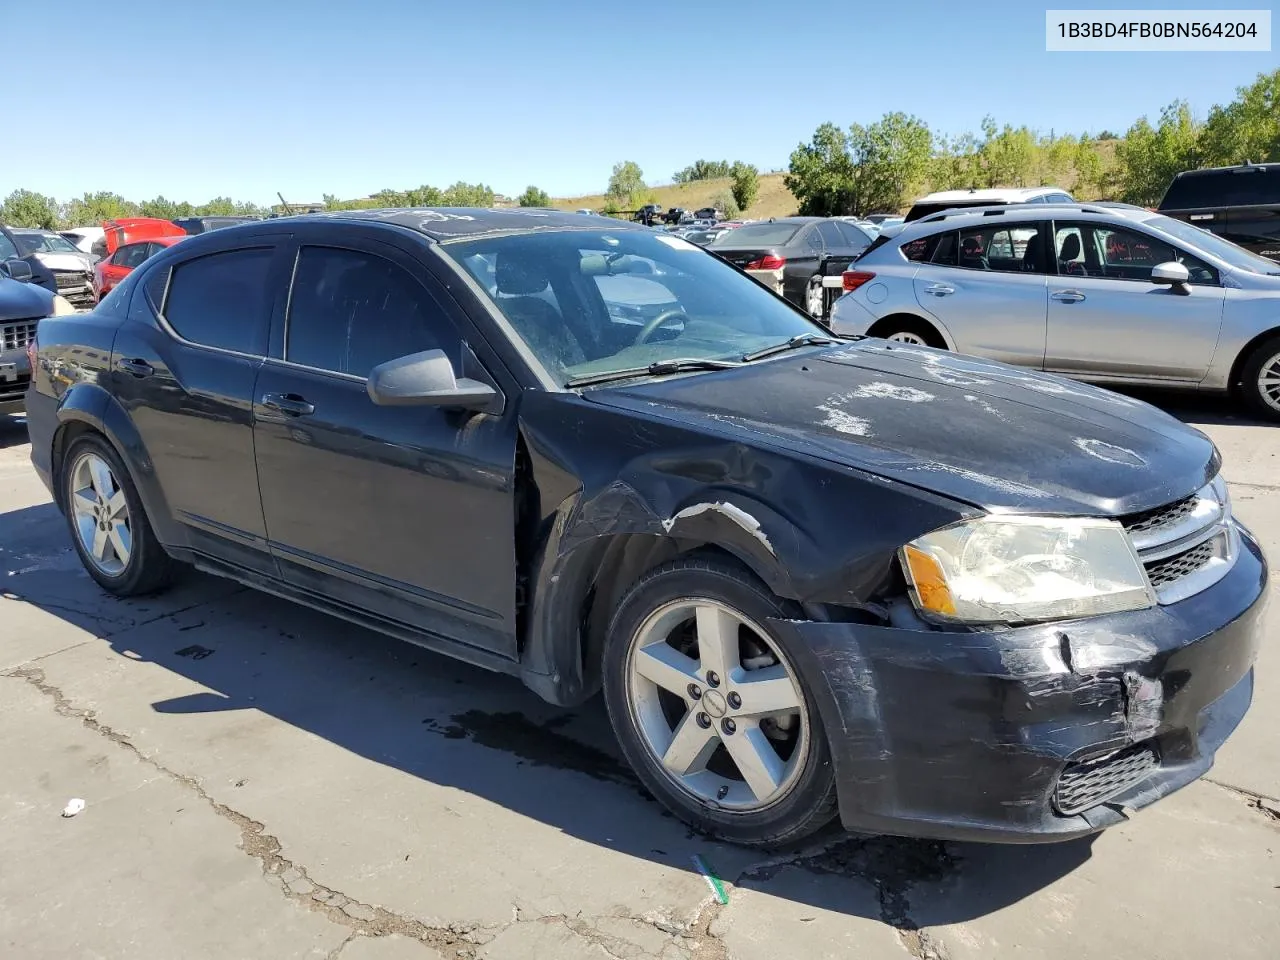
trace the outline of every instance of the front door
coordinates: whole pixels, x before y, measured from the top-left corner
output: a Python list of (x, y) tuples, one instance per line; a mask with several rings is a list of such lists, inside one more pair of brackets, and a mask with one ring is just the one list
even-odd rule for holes
[(949, 331), (959, 351), (1039, 370), (1043, 363), (1046, 340), (1046, 252), (1042, 237), (1048, 226), (1037, 222), (1001, 224), (970, 228), (941, 235), (926, 261), (921, 263), (913, 281), (918, 305)]
[[(1150, 234), (1105, 223), (1060, 221), (1055, 224), (1056, 273), (1049, 285), (1049, 322), (1045, 369), (1086, 378), (1166, 380), (1194, 384), (1205, 377), (1217, 346), (1225, 297), (1216, 268)], [(1151, 284), (1152, 267), (1170, 261), (1182, 262), (1192, 278), (1185, 294), (1170, 286)]]
[(450, 314), (457, 308), (405, 251), (368, 239), (345, 247), (299, 246), (285, 329), (258, 379), (254, 408), (258, 478), (271, 546), (285, 578), (301, 588), (398, 623), (508, 657), (515, 657), (515, 529), (513, 483), (517, 428), (511, 404), (502, 416), (424, 406), (388, 407), (375, 405), (366, 392), (367, 374), (379, 363), (428, 349), (444, 349), (461, 375), (487, 379)]
[(270, 317), (283, 285), (275, 282), (283, 240), (275, 235), (238, 242), (235, 248), (205, 253), (147, 273), (133, 292), (126, 321), (120, 325), (112, 348), (112, 393), (127, 411), (146, 449), (136, 454), (147, 457), (168, 505), (158, 523), (167, 523), (170, 516), (179, 525), (173, 538), (197, 552), (271, 575), (276, 571), (267, 547), (255, 462), (251, 408), (255, 382), (265, 357)]

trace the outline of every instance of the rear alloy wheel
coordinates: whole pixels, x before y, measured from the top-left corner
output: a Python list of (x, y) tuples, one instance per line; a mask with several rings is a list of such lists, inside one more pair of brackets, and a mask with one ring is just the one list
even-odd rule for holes
[(647, 787), (679, 817), (702, 831), (739, 843), (768, 846), (794, 842), (823, 827), (834, 815), (834, 779), (826, 737), (815, 705), (783, 644), (764, 625), (768, 619), (795, 616), (744, 571), (714, 560), (692, 559), (672, 562), (651, 572), (631, 589), (615, 615), (606, 652), (605, 700), (625, 755)]
[(909, 331), (901, 330), (893, 333), (885, 338), (892, 341), (915, 345), (928, 346), (923, 336), (917, 333)]
[(821, 320), (824, 312), (824, 291), (821, 277), (815, 276), (810, 281), (806, 289), (805, 300), (806, 312), (816, 320)]
[(1251, 353), (1242, 370), (1242, 386), (1247, 399), (1258, 414), (1272, 420), (1280, 420), (1280, 337), (1273, 337), (1260, 345)]
[(86, 435), (75, 441), (66, 455), (61, 472), (64, 494), (64, 510), (76, 550), (87, 571), (106, 590), (119, 596), (131, 596), (154, 592), (167, 584), (176, 565), (156, 539), (132, 482), (115, 452), (106, 441), (95, 435)]

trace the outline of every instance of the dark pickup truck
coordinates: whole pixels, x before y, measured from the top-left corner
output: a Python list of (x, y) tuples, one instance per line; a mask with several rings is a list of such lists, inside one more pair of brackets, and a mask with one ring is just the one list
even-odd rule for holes
[(1256, 254), (1280, 262), (1280, 163), (1246, 163), (1238, 166), (1214, 168), (1182, 172), (1175, 176), (1159, 205), (1158, 212), (1199, 226)]

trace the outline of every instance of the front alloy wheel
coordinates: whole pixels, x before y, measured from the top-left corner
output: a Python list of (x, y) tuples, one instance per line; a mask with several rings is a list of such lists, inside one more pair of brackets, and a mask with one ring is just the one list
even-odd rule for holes
[(666, 563), (640, 578), (619, 604), (611, 625), (604, 658), (604, 693), (610, 717), (626, 758), (646, 787), (677, 816), (706, 833), (753, 846), (776, 846), (801, 840), (830, 821), (835, 812), (835, 784), (829, 746), (816, 705), (785, 641), (768, 629), (768, 621), (793, 619), (801, 614), (773, 595), (746, 570), (718, 557), (690, 557)]
[(654, 611), (635, 636), (629, 660), (628, 697), (632, 718), (646, 745), (672, 783), (699, 802), (729, 810), (760, 811), (784, 796), (797, 780), (809, 733), (802, 708), (803, 696), (791, 670), (759, 627), (717, 600), (676, 600)]
[(1272, 420), (1280, 420), (1280, 336), (1275, 336), (1258, 345), (1247, 357), (1241, 372), (1241, 384), (1245, 397), (1258, 414)]

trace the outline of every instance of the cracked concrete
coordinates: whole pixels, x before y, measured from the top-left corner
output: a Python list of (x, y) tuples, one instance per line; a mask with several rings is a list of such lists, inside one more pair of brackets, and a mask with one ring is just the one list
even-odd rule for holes
[[(1272, 851), (1280, 840), (1280, 746), (1272, 731), (1280, 720), (1280, 660), (1264, 648), (1254, 710), (1206, 782), (1196, 784), (1094, 841), (1043, 848), (1001, 848), (831, 834), (792, 855), (769, 858), (695, 838), (647, 798), (620, 764), (599, 704), (566, 713), (541, 704), (515, 684), (226, 583), (196, 576), (162, 597), (127, 603), (107, 598), (80, 572), (59, 517), (25, 463), (26, 450), (0, 429), (0, 771), (0, 941), (6, 954), (28, 958), (341, 958), (345, 960), (576, 960), (846, 960), (976, 960), (997, 955), (1098, 960), (1124, 954), (1189, 960), (1228, 949), (1234, 960), (1271, 960), (1280, 931), (1280, 874)], [(1270, 489), (1280, 431), (1228, 423), (1205, 426), (1222, 445), (1239, 512), (1280, 556), (1280, 507)], [(729, 905), (716, 904), (688, 860), (696, 852), (727, 882)], [(73, 820), (58, 815), (69, 797), (84, 796), (89, 806)]]

